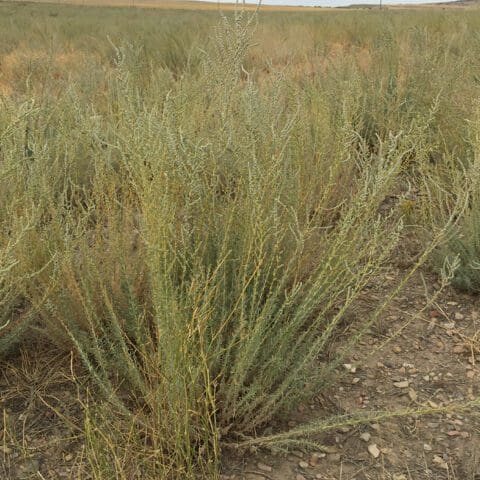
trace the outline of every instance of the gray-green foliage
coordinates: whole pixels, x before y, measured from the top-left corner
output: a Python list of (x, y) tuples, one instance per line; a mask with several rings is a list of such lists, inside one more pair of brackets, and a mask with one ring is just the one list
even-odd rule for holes
[[(340, 326), (346, 322), (363, 290), (389, 262), (405, 231), (400, 201), (385, 209), (388, 196), (399, 191), (412, 164), (429, 162), (429, 137), (440, 128), (429, 99), (410, 83), (405, 98), (395, 79), (396, 64), (387, 62), (388, 53), (399, 46), (388, 26), (374, 53), (385, 61), (389, 82), (385, 87), (382, 70), (372, 87), (359, 66), (344, 57), (323, 73), (298, 81), (290, 71), (264, 76), (252, 64), (252, 19), (238, 13), (232, 18), (223, 18), (206, 44), (178, 54), (186, 61), (152, 61), (138, 41), (111, 48), (111, 65), (99, 83), (85, 88), (86, 76), (62, 91), (46, 90), (26, 89), (6, 98), (0, 114), (0, 202), (0, 301), (2, 324), (12, 320), (28, 336), (30, 323), (13, 315), (18, 305), (35, 315), (34, 329), (61, 347), (74, 348), (89, 372), (103, 401), (87, 409), (85, 433), (88, 457), (94, 478), (215, 478), (221, 446), (253, 436), (272, 420), (332, 382), (339, 363), (390, 301), (390, 296), (372, 307), (372, 316), (360, 319), (359, 331), (331, 356), (325, 354)], [(427, 254), (440, 239), (441, 233), (421, 249)], [(406, 278), (425, 260), (426, 254), (406, 274)], [(2, 347), (11, 341), (0, 329)], [(276, 447), (284, 447), (291, 440), (283, 436)], [(445, 142), (445, 151), (454, 150), (455, 143)], [(404, 111), (388, 111), (390, 102)], [(269, 19), (277, 28), (283, 19)], [(425, 40), (415, 33), (414, 44)], [(416, 74), (427, 74), (421, 65)]]
[(472, 293), (478, 293), (480, 289), (480, 169), (478, 120), (470, 123), (470, 142), (474, 157), (462, 169), (455, 165), (446, 172), (448, 176), (442, 178), (443, 182), (438, 190), (442, 193), (438, 202), (447, 203), (452, 201), (452, 196), (467, 195), (467, 202), (461, 216), (458, 219), (456, 226), (451, 230), (448, 242), (436, 252), (435, 259), (437, 267), (457, 257), (458, 267), (455, 272), (453, 283), (458, 289)]

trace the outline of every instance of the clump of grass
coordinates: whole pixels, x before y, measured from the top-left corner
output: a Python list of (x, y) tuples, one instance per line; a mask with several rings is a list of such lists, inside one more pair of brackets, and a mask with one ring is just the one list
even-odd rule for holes
[[(223, 18), (197, 76), (184, 76), (175, 83), (161, 70), (154, 75), (157, 82), (140, 91), (135, 81), (135, 59), (127, 61), (123, 49), (117, 53), (117, 73), (111, 83), (112, 112), (108, 114), (115, 127), (100, 133), (105, 143), (93, 148), (95, 159), (89, 181), (81, 188), (70, 187), (62, 193), (70, 200), (61, 208), (54, 199), (49, 237), (59, 257), (31, 295), (53, 279), (53, 292), (40, 316), (49, 336), (62, 337), (77, 350), (105, 400), (117, 410), (120, 421), (113, 426), (103, 413), (93, 415), (96, 426), (89, 425), (93, 469), (104, 479), (125, 469), (117, 461), (122, 448), (141, 441), (161, 456), (149, 455), (139, 467), (143, 475), (183, 478), (216, 474), (222, 439), (245, 439), (329, 383), (348, 346), (331, 360), (321, 360), (335, 332), (367, 284), (382, 270), (398, 243), (404, 230), (400, 214), (379, 214), (381, 206), (401, 175), (408, 139), (393, 135), (373, 153), (350, 130), (356, 100), (347, 93), (344, 110), (334, 114), (339, 130), (333, 155), (312, 162), (305, 145), (324, 141), (318, 130), (306, 128), (305, 102), (309, 102), (300, 89), (291, 88), (281, 75), (261, 91), (242, 66), (250, 39), (249, 24), (238, 15), (231, 21)], [(86, 129), (90, 121), (85, 111), (79, 111), (76, 123)], [(128, 443), (114, 447), (114, 431)], [(328, 163), (326, 175), (318, 176), (319, 165)], [(374, 318), (364, 321), (365, 329)], [(66, 165), (73, 165), (67, 154)]]
[[(0, 196), (7, 210), (1, 212), (0, 297), (3, 318), (8, 321), (17, 302), (34, 314), (35, 324), (19, 323), (21, 330), (44, 334), (60, 348), (74, 348), (94, 382), (97, 402), (86, 407), (86, 456), (94, 478), (216, 478), (222, 447), (248, 444), (267, 424), (332, 383), (337, 366), (443, 237), (444, 225), (422, 246), (419, 257), (395, 290), (372, 308), (372, 315), (360, 320), (359, 333), (348, 339), (333, 357), (325, 354), (339, 326), (343, 325), (365, 288), (389, 263), (405, 233), (403, 202), (388, 203), (390, 194), (399, 190), (417, 163), (426, 169), (431, 125), (438, 122), (411, 111), (422, 103), (411, 85), (408, 98), (416, 98), (398, 124), (388, 108), (390, 98), (402, 106), (402, 90), (395, 81), (395, 65), (389, 65), (387, 93), (380, 88), (381, 108), (365, 84), (362, 69), (341, 58), (321, 75), (296, 83), (287, 71), (263, 78), (248, 69), (253, 18), (238, 14), (222, 19), (204, 50), (187, 56), (181, 44), (168, 61), (148, 62), (141, 47), (113, 48), (114, 59), (102, 83), (101, 102), (94, 87), (89, 98), (80, 84), (58, 96), (40, 95), (41, 104), (10, 97), (1, 116)], [(308, 441), (314, 427), (251, 444), (282, 448)], [(385, 35), (376, 53), (384, 56), (395, 43), (393, 35)], [(444, 219), (447, 226), (459, 202), (453, 198)], [(11, 344), (10, 337), (0, 336), (1, 342)], [(390, 127), (378, 127), (386, 117)]]

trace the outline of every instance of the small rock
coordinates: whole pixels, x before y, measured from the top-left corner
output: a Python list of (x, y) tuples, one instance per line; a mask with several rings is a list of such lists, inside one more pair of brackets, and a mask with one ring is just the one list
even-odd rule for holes
[(358, 377), (356, 377), (352, 379), (352, 384), (356, 384), (360, 382), (361, 379)]
[(409, 382), (408, 380), (404, 380), (406, 381), (394, 382), (394, 386), (397, 388), (401, 388), (401, 389), (410, 387), (409, 386)]
[(325, 453), (332, 454), (338, 453), (338, 449), (336, 446), (328, 445), (323, 447), (323, 450)]
[(259, 462), (257, 465), (258, 469), (265, 472), (272, 472), (272, 467), (263, 463)]
[(370, 440), (371, 436), (371, 434), (367, 432), (365, 432), (361, 434), (360, 437), (364, 442), (368, 442)]
[(370, 444), (368, 447), (368, 451), (374, 458), (378, 458), (380, 454), (380, 450), (378, 448), (376, 444)]
[(355, 373), (357, 369), (356, 368), (356, 367), (351, 364), (344, 364), (344, 368), (349, 372), (351, 373)]
[(408, 395), (411, 401), (416, 402), (418, 397), (417, 392), (414, 390), (413, 389), (409, 389)]
[(5, 454), (8, 455), (12, 453), (12, 449), (5, 445), (0, 445), (0, 451)]
[(455, 320), (462, 320), (464, 319), (464, 315), (462, 313), (458, 312), (456, 312), (454, 316), (455, 318)]
[[(318, 463), (319, 459), (322, 458), (320, 453), (315, 452), (311, 454), (309, 461), (310, 466), (315, 467)], [(325, 454), (322, 455), (325, 456)]]
[(432, 447), (428, 444), (424, 444), (423, 447), (424, 451), (430, 452), (431, 450), (432, 452)]
[(305, 469), (309, 467), (309, 464), (305, 461), (300, 461), (298, 465), (299, 465), (300, 468)]
[(306, 478), (301, 474), (297, 474), (295, 478), (297, 480), (306, 480)]
[(377, 423), (373, 423), (375, 424), (371, 424), (370, 426), (373, 430), (378, 432), (380, 429), (380, 425)]
[(393, 347), (392, 350), (394, 353), (398, 354), (402, 352), (402, 348), (401, 347), (396, 345), (396, 346)]
[(440, 468), (447, 470), (448, 470), (448, 465), (443, 458), (437, 455), (436, 454), (433, 458), (433, 462), (437, 464)]

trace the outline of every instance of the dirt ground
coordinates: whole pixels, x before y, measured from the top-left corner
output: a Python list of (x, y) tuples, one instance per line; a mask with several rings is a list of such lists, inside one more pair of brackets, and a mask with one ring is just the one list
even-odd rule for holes
[[(472, 411), (462, 411), (453, 406), (478, 399), (480, 392), (480, 297), (462, 294), (450, 288), (443, 291), (435, 303), (418, 316), (436, 286), (434, 277), (418, 274), (369, 335), (362, 340), (344, 367), (344, 375), (332, 391), (318, 398), (309, 405), (301, 405), (292, 416), (290, 426), (324, 415), (326, 406), (330, 405), (331, 414), (349, 414), (355, 412), (387, 411), (409, 409), (440, 409), (447, 407), (445, 412), (427, 415), (409, 415), (354, 427), (346, 427), (323, 434), (317, 438), (327, 448), (311, 453), (295, 451), (286, 458), (265, 454), (247, 459), (237, 459), (225, 470), (224, 479), (261, 480), (441, 480), (445, 479), (480, 480), (480, 416), (479, 405)], [(397, 278), (399, 272), (391, 272), (367, 293), (369, 298), (381, 296), (384, 289)]]
[[(480, 396), (480, 298), (446, 289), (434, 304), (418, 315), (426, 303), (426, 286), (430, 295), (435, 288), (435, 277), (417, 274), (411, 283), (374, 328), (361, 342), (341, 369), (342, 374), (334, 389), (317, 397), (308, 405), (300, 405), (287, 421), (291, 427), (319, 416), (412, 408), (442, 408), (473, 400)], [(317, 452), (295, 451), (286, 456), (263, 453), (241, 458), (230, 458), (224, 468), (223, 479), (227, 480), (411, 480), (476, 480), (480, 479), (480, 415), (474, 411), (453, 410), (423, 416), (409, 415), (354, 427), (346, 427), (320, 435), (317, 439), (325, 448)], [(2, 365), (0, 381), (0, 410), (3, 428), (0, 432), (0, 480), (85, 478), (78, 469), (82, 463), (83, 447), (80, 436), (82, 417), (78, 383), (81, 377), (70, 357), (54, 357), (39, 351), (38, 355), (23, 354)], [(369, 288), (366, 294), (365, 309), (372, 300), (381, 298), (388, 286), (396, 281), (400, 271), (391, 271)]]

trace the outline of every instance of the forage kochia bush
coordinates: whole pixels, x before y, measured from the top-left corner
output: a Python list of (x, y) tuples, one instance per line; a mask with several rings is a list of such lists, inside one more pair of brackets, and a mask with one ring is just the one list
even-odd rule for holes
[[(337, 366), (392, 299), (391, 294), (372, 308), (372, 315), (359, 320), (358, 333), (345, 340), (334, 357), (324, 355), (334, 336), (366, 286), (383, 270), (403, 235), (402, 215), (394, 206), (386, 213), (380, 207), (399, 182), (412, 144), (408, 133), (387, 136), (373, 148), (354, 132), (362, 100), (350, 89), (340, 92), (342, 109), (333, 106), (315, 82), (304, 88), (281, 74), (259, 85), (244, 67), (254, 18), (238, 12), (232, 19), (222, 18), (197, 68), (174, 79), (170, 71), (159, 67), (140, 79), (138, 49), (129, 45), (116, 49), (115, 71), (108, 83), (105, 105), (99, 112), (72, 88), (54, 102), (25, 110), (22, 122), (9, 118), (3, 131), (10, 140), (3, 154), (12, 166), (26, 122), (39, 126), (30, 131), (35, 162), (28, 167), (28, 188), (22, 196), (0, 190), (13, 211), (35, 204), (28, 240), (12, 263), (9, 259), (9, 241), (2, 237), (1, 248), (7, 248), (0, 271), (10, 275), (20, 265), (23, 301), (36, 309), (36, 327), (58, 345), (76, 349), (105, 403), (86, 408), (86, 454), (95, 478), (215, 478), (221, 447), (251, 445), (255, 436), (272, 420), (331, 384)], [(260, 439), (254, 445), (281, 448), (307, 441), (308, 428), (294, 433)], [(398, 290), (443, 236), (439, 231), (401, 282)], [(1, 279), (2, 297), (7, 298), (16, 279)], [(14, 227), (17, 235), (22, 232), (21, 222)], [(35, 244), (30, 256), (26, 249)]]

